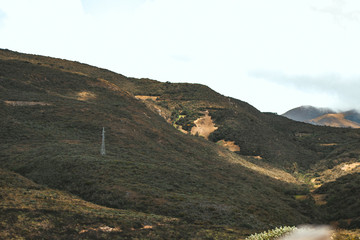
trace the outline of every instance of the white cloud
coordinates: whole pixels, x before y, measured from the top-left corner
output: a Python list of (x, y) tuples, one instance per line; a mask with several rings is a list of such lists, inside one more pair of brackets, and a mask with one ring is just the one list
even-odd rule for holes
[(6, 16), (6, 15), (0, 8), (0, 27), (2, 23)]
[[(360, 56), (360, 25), (359, 21), (360, 3), (356, 0), (313, 1), (309, 0), (246, 0), (242, 1), (234, 0), (109, 0), (0, 0), (0, 9), (7, 15), (0, 28), (0, 47), (16, 50), (76, 60), (102, 67), (130, 76), (139, 77), (147, 77), (163, 81), (190, 82), (203, 83), (224, 94), (249, 102), (264, 111), (285, 111), (287, 107), (306, 104), (327, 106), (331, 107), (336, 105), (353, 106), (359, 97), (350, 93), (346, 99), (338, 92), (333, 92), (331, 88), (309, 87), (322, 81), (320, 76), (336, 75), (334, 87), (343, 86), (345, 93), (347, 88), (354, 88), (342, 82), (360, 75), (358, 64)], [(255, 71), (278, 72), (287, 77), (285, 81), (274, 81), (274, 75), (253, 76)], [(309, 80), (300, 84), (295, 79), (303, 74)]]
[[(269, 80), (274, 83), (283, 86), (285, 86), (289, 89), (297, 89), (302, 93), (308, 94), (308, 98), (302, 99), (303, 103), (302, 105), (314, 105), (318, 107), (331, 107), (339, 110), (343, 110), (355, 109), (360, 110), (360, 106), (358, 105), (359, 99), (358, 89), (360, 89), (360, 76), (344, 77), (338, 74), (314, 75), (289, 75), (277, 72), (256, 71), (252, 73), (252, 76), (256, 78), (260, 78)], [(297, 97), (289, 95), (289, 99)]]

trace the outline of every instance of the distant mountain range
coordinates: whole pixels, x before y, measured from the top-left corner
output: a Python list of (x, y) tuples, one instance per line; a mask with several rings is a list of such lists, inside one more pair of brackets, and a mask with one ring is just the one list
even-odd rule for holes
[(311, 106), (301, 106), (290, 110), (283, 114), (282, 115), (290, 119), (297, 121), (314, 124), (315, 125), (319, 125), (335, 127), (341, 127), (360, 128), (360, 114), (357, 110), (353, 110), (342, 112), (337, 112), (329, 108), (318, 108)]

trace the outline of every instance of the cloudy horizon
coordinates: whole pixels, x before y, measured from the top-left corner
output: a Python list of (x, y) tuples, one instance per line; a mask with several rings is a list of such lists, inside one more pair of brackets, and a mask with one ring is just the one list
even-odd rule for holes
[(290, 109), (303, 105), (333, 108), (337, 110), (360, 109), (357, 91), (360, 87), (360, 69), (357, 65), (360, 57), (360, 2), (353, 0), (296, 0), (292, 1), (284, 0), (181, 0), (51, 0), (0, 0), (0, 48), (78, 61), (111, 70), (129, 77), (149, 78), (161, 81), (198, 83), (205, 84), (221, 94), (245, 101), (262, 111), (281, 114)]

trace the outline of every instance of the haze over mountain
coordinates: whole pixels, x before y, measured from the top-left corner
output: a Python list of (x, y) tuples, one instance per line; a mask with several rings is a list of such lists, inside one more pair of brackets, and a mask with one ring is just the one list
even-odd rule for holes
[[(282, 225), (336, 222), (344, 228), (360, 228), (359, 215), (345, 206), (349, 199), (355, 207), (359, 204), (358, 192), (347, 190), (357, 188), (360, 153), (360, 131), (355, 129), (323, 127), (298, 122), (270, 113), (262, 113), (246, 102), (224, 96), (203, 85), (198, 84), (161, 82), (155, 80), (130, 78), (110, 71), (75, 62), (59, 59), (0, 50), (0, 185), (2, 238), (33, 238), (102, 239), (131, 238), (166, 239), (238, 239), (251, 233)], [(105, 127), (106, 156), (100, 155), (101, 131)], [(343, 201), (333, 202), (340, 194)], [(333, 184), (340, 191), (331, 191)], [(314, 193), (314, 186), (318, 187), (318, 192)]]

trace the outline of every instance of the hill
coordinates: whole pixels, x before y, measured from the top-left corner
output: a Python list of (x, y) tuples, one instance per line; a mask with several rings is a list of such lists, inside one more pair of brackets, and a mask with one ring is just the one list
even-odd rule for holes
[(135, 211), (123, 210), (109, 208), (90, 203), (83, 200), (76, 196), (40, 185), (13, 172), (4, 169), (0, 169), (0, 196), (1, 200), (0, 215), (1, 228), (0, 239), (102, 239), (106, 238), (111, 239), (137, 238), (152, 237), (163, 237), (168, 235), (170, 229), (174, 229), (173, 238), (178, 234), (177, 228), (181, 228), (181, 224), (178, 219), (140, 213)]
[[(307, 193), (306, 188), (298, 183), (290, 174), (275, 168), (258, 166), (216, 144), (199, 137), (183, 134), (146, 106), (143, 102), (121, 87), (138, 81), (111, 73), (118, 78), (111, 81), (92, 76), (88, 76), (89, 72), (81, 72), (65, 67), (79, 64), (49, 58), (29, 56), (1, 50), (0, 69), (0, 134), (1, 168), (15, 172), (36, 183), (44, 186), (73, 194), (91, 203), (112, 208), (139, 212), (151, 218), (154, 214), (168, 218), (175, 218), (182, 222), (179, 231), (186, 236), (203, 236), (221, 234), (229, 236), (238, 236), (245, 231), (260, 229), (286, 224), (295, 224), (315, 221), (311, 202), (300, 202), (294, 199), (293, 195)], [(106, 131), (106, 156), (100, 156), (101, 132), (103, 126)], [(102, 72), (103, 70), (80, 64), (85, 69)], [(37, 208), (42, 208), (46, 202), (38, 201)], [(64, 64), (63, 68), (57, 67), (52, 61)], [(198, 86), (200, 88), (219, 96), (206, 87)], [(146, 85), (147, 81), (139, 79), (139, 85)], [(67, 216), (60, 216), (60, 221), (66, 221)], [(7, 188), (10, 182), (4, 182), (2, 187)], [(120, 216), (115, 221), (127, 221)], [(4, 224), (10, 228), (10, 222)], [(187, 98), (186, 91), (182, 96)], [(55, 201), (49, 204), (59, 204)]]
[(16, 59), (29, 63), (29, 66), (40, 66), (46, 69), (50, 69), (67, 74), (74, 74), (80, 77), (94, 79), (97, 85), (114, 90), (121, 90), (125, 93), (142, 99), (150, 110), (160, 115), (173, 125), (188, 132), (195, 126), (194, 121), (205, 115), (205, 110), (208, 111), (217, 129), (207, 137), (212, 141), (217, 142), (222, 140), (232, 142), (241, 149), (237, 152), (241, 155), (260, 157), (267, 162), (289, 170), (293, 169), (294, 164), (303, 170), (309, 169), (311, 165), (328, 156), (333, 148), (322, 147), (326, 144), (337, 142), (337, 152), (344, 148), (351, 152), (358, 154), (356, 143), (360, 132), (343, 129), (322, 128), (290, 121), (286, 118), (272, 114), (262, 113), (247, 103), (233, 98), (222, 96), (206, 86), (198, 84), (180, 83), (164, 83), (148, 79), (142, 79), (128, 78), (110, 71), (75, 62), (33, 55), (21, 54), (9, 51), (2, 51), (1, 54), (4, 59)]
[(288, 111), (281, 115), (290, 119), (301, 122), (310, 122), (310, 120), (314, 119), (326, 114), (333, 114), (336, 112), (328, 108), (318, 108), (311, 106), (301, 106), (296, 108), (295, 108)]
[[(12, 171), (43, 186), (77, 196), (88, 202), (109, 208), (125, 210), (149, 217), (155, 216), (165, 223), (169, 218), (177, 220), (168, 224), (167, 229), (175, 234), (196, 238), (227, 237), (236, 238), (249, 232), (277, 226), (321, 222), (322, 217), (310, 194), (308, 185), (303, 184), (316, 173), (328, 169), (334, 169), (341, 163), (357, 161), (360, 155), (360, 130), (323, 127), (296, 122), (274, 114), (262, 113), (247, 103), (221, 95), (203, 85), (166, 83), (145, 79), (135, 79), (84, 64), (64, 60), (0, 50), (0, 99), (1, 167), (5, 171)], [(101, 132), (103, 126), (106, 131), (106, 156), (100, 156)], [(128, 221), (120, 216), (113, 221)], [(221, 145), (231, 146), (233, 153)], [(206, 136), (208, 140), (198, 136)], [(40, 202), (38, 208), (45, 203)], [(297, 198), (305, 195), (309, 197)]]
[(340, 112), (338, 113), (330, 109), (326, 108), (317, 108), (310, 106), (300, 106), (302, 107), (295, 108), (288, 111), (282, 115), (290, 119), (297, 121), (314, 124), (315, 125), (327, 126), (336, 127), (341, 127), (360, 128), (360, 114), (357, 110), (352, 110), (344, 112)]
[(325, 114), (321, 116), (311, 120), (309, 122), (313, 124), (320, 125), (336, 127), (345, 127), (356, 128), (360, 128), (360, 124), (352, 121), (345, 118), (345, 114), (343, 113), (336, 113), (332, 114)]
[(322, 205), (327, 213), (327, 217), (328, 221), (333, 221), (338, 226), (345, 228), (353, 228), (355, 229), (360, 227), (360, 204), (358, 200), (360, 197), (359, 184), (360, 186), (360, 173), (358, 172), (356, 173), (348, 174), (337, 179), (337, 181), (333, 181), (326, 183), (316, 190), (316, 193), (323, 195), (325, 200), (326, 204)]

